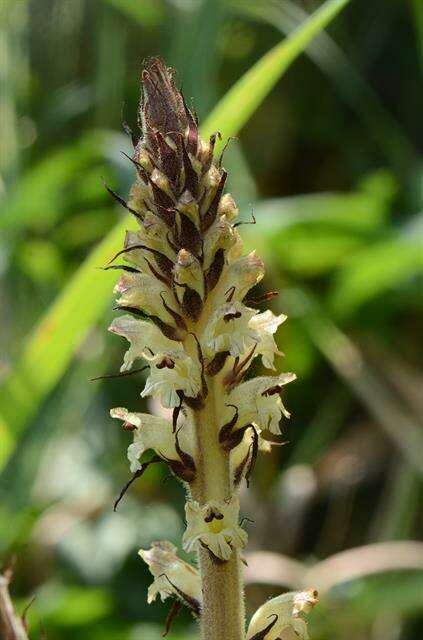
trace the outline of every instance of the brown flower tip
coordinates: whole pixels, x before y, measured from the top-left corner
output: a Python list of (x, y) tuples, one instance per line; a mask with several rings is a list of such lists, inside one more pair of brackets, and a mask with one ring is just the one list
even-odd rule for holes
[(186, 110), (182, 96), (176, 87), (173, 78), (173, 70), (167, 67), (160, 58), (154, 57), (146, 61), (142, 74), (142, 85), (141, 122), (144, 135), (148, 139), (151, 133), (159, 133), (164, 137), (170, 134), (178, 133), (184, 135), (188, 126), (188, 120)]

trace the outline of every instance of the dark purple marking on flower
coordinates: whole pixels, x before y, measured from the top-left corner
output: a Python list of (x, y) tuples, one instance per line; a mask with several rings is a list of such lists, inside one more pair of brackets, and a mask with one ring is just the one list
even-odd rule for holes
[(235, 319), (239, 319), (242, 315), (243, 314), (239, 311), (232, 313), (228, 313), (223, 316), (223, 319), (225, 323)]
[(198, 338), (195, 333), (191, 332), (191, 334), (194, 338), (196, 343), (197, 351), (197, 356), (200, 364), (201, 370), (201, 375), (202, 387), (201, 394), (202, 398), (206, 398), (208, 394), (208, 389), (206, 380), (205, 375), (205, 367), (204, 358), (200, 342)]
[(198, 178), (197, 174), (192, 165), (185, 143), (184, 139), (182, 137), (181, 141), (183, 160), (185, 175), (185, 180), (184, 189), (189, 191), (193, 197), (197, 197), (198, 193)]
[(181, 164), (177, 150), (168, 144), (161, 133), (157, 131), (156, 135), (160, 155), (161, 167), (162, 171), (171, 182), (172, 182), (176, 187), (181, 170)]
[(249, 425), (253, 432), (253, 438), (251, 446), (251, 457), (249, 461), (248, 466), (245, 477), (247, 486), (248, 488), (250, 484), (250, 479), (255, 466), (258, 454), (259, 437), (256, 429), (253, 425)]
[(145, 185), (148, 185), (148, 181), (149, 181), (147, 172), (141, 164), (133, 158), (126, 154), (125, 152), (121, 151), (122, 155), (123, 155), (135, 166), (138, 175)]
[(160, 294), (162, 301), (163, 306), (166, 311), (171, 315), (175, 322), (178, 327), (184, 330), (188, 330), (185, 322), (182, 316), (170, 307), (166, 302), (164, 298), (164, 294), (162, 291)]
[(230, 303), (232, 300), (236, 290), (236, 286), (232, 286), (225, 292), (225, 296), (227, 296), (226, 301), (228, 303)]
[(143, 250), (149, 252), (153, 254), (155, 259), (158, 266), (161, 270), (169, 279), (172, 277), (173, 267), (173, 262), (166, 256), (157, 250), (142, 244), (129, 245), (131, 246), (126, 247), (115, 254), (108, 264), (112, 263), (115, 259), (121, 255), (125, 255), (135, 250)]
[(150, 465), (158, 462), (162, 462), (162, 459), (158, 456), (153, 456), (150, 460), (146, 462), (141, 465), (140, 469), (135, 472), (130, 480), (125, 484), (120, 493), (117, 499), (114, 504), (113, 510), (116, 511), (119, 504), (122, 499), (128, 490), (135, 480), (141, 477)]
[(268, 616), (269, 618), (273, 616), (274, 616), (274, 620), (267, 626), (261, 631), (253, 635), (250, 639), (251, 640), (264, 640), (266, 636), (272, 629), (275, 625), (279, 618), (277, 614), (272, 614)]
[(205, 522), (209, 524), (210, 523), (214, 520), (223, 520), (224, 516), (220, 511), (215, 508), (210, 508), (207, 513), (207, 514), (204, 518), (204, 522)]
[(201, 607), (199, 601), (185, 593), (174, 584), (168, 577), (165, 573), (164, 573), (157, 577), (161, 577), (163, 576), (167, 579), (169, 583), (187, 607), (188, 606), (198, 617), (201, 613)]
[(120, 196), (115, 192), (105, 183), (104, 184), (104, 185), (109, 194), (123, 207), (136, 217), (137, 219), (142, 220), (142, 216), (139, 213), (129, 206), (127, 202)]
[(182, 427), (180, 427), (175, 434), (175, 447), (178, 454), (183, 465), (188, 472), (193, 475), (191, 481), (194, 479), (196, 471), (195, 463), (193, 457), (189, 454), (181, 449), (179, 441), (179, 433)]
[(167, 356), (164, 356), (161, 361), (157, 364), (156, 363), (156, 368), (160, 370), (165, 368), (170, 369), (174, 369), (175, 365), (175, 361), (171, 358)]
[(280, 393), (282, 389), (282, 385), (276, 385), (262, 392), (261, 396), (270, 396), (275, 395)]
[(225, 261), (224, 250), (221, 248), (216, 251), (216, 252), (212, 263), (208, 269), (205, 274), (205, 281), (207, 293), (213, 290), (218, 282), (224, 267)]
[(227, 172), (223, 170), (216, 192), (212, 200), (206, 213), (202, 216), (201, 225), (201, 229), (204, 233), (211, 227), (214, 222), (216, 218), (219, 204), (226, 181), (227, 177)]
[(148, 259), (144, 256), (144, 259), (153, 275), (161, 282), (167, 286), (171, 286), (171, 280), (162, 274), (160, 274), (158, 270), (154, 267)]
[(270, 291), (257, 298), (244, 298), (243, 302), (246, 304), (260, 304), (268, 301), (279, 295), (279, 292), (275, 291)]
[(239, 356), (235, 358), (232, 370), (225, 378), (224, 383), (228, 388), (232, 388), (235, 384), (239, 383), (242, 378), (245, 374), (254, 355), (257, 345), (256, 343), (245, 357), (240, 361)]
[(239, 414), (236, 405), (229, 404), (225, 406), (235, 408), (235, 413), (231, 420), (222, 427), (219, 432), (219, 443), (224, 451), (229, 452), (241, 443), (247, 429), (251, 428), (252, 424), (248, 424), (235, 430), (234, 429), (238, 420)]
[(230, 351), (221, 351), (223, 352), (218, 352), (208, 364), (206, 368), (207, 374), (212, 377), (216, 375), (221, 371), (224, 366), (228, 356), (230, 355)]
[(239, 417), (239, 411), (237, 406), (232, 404), (225, 405), (232, 408), (235, 410), (233, 416), (229, 422), (222, 426), (219, 432), (219, 442), (222, 444), (231, 433), (237, 422)]
[(187, 216), (178, 209), (177, 212), (179, 219), (179, 231), (177, 241), (180, 248), (186, 249), (196, 256), (198, 257), (201, 255), (202, 239), (198, 229), (188, 216)]
[(172, 432), (175, 433), (177, 427), (177, 423), (182, 406), (184, 399), (184, 394), (182, 390), (177, 390), (176, 392), (178, 396), (179, 400), (179, 404), (175, 407), (174, 408), (172, 414)]
[(171, 232), (169, 231), (166, 235), (166, 237), (168, 244), (173, 251), (177, 254), (179, 252), (179, 248), (177, 244), (171, 239)]
[(134, 315), (142, 318), (151, 320), (161, 331), (165, 336), (174, 341), (179, 341), (183, 340), (183, 334), (176, 328), (169, 325), (162, 320), (157, 316), (148, 314), (142, 310), (138, 308), (130, 306), (122, 305), (123, 306), (119, 306), (113, 307), (113, 310), (125, 311)]
[(149, 368), (149, 365), (146, 365), (146, 366), (128, 371), (117, 373), (119, 374), (108, 374), (94, 377), (89, 380), (90, 382), (107, 379), (113, 379), (131, 376), (144, 371), (148, 368)]
[(179, 613), (182, 608), (182, 603), (178, 600), (174, 600), (168, 613), (165, 624), (165, 630), (162, 634), (162, 637), (166, 637), (171, 629), (173, 622)]
[[(162, 211), (166, 211), (170, 210), (174, 207), (175, 201), (153, 181), (150, 178), (149, 182), (152, 188), (154, 199), (155, 204)], [(162, 216), (162, 218), (167, 224), (171, 223), (170, 217)]]
[(138, 274), (143, 272), (138, 269), (127, 265), (119, 264), (117, 265), (109, 265), (105, 267), (103, 267), (103, 270), (122, 270), (126, 272), (134, 274), (138, 273)]
[(187, 286), (184, 291), (182, 301), (182, 309), (185, 315), (193, 320), (194, 322), (197, 321), (201, 313), (203, 306), (203, 302), (201, 297), (199, 293), (195, 290)]

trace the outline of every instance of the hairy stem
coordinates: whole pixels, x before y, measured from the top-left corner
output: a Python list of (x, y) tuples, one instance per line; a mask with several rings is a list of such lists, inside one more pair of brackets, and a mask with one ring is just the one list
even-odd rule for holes
[[(245, 637), (244, 624), (245, 616), (240, 554), (235, 548), (231, 557), (227, 562), (217, 559), (206, 549), (201, 549), (199, 553), (199, 564), (201, 575), (203, 598), (203, 608), (200, 622), (201, 628), (201, 636), (203, 640), (241, 640)], [(209, 392), (203, 410), (194, 413), (199, 454), (198, 479), (192, 487), (193, 498), (202, 504), (212, 500), (227, 500), (231, 494), (231, 482), (229, 460), (229, 454), (223, 451), (219, 444), (218, 435), (221, 424), (220, 418), (223, 393), (223, 384), (219, 377), (207, 380)]]

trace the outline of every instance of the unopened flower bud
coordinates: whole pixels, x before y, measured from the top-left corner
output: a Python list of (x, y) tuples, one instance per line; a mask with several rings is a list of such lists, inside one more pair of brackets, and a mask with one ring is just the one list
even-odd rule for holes
[(197, 292), (202, 300), (204, 296), (204, 278), (202, 268), (199, 262), (190, 252), (185, 249), (181, 249), (178, 253), (176, 263), (174, 267), (174, 273), (175, 283), (183, 286), (177, 286), (176, 289), (178, 298), (182, 300), (184, 292), (184, 285)]
[(228, 193), (223, 195), (220, 201), (218, 209), (218, 214), (220, 217), (225, 216), (227, 220), (232, 222), (237, 216), (239, 212), (239, 210), (231, 194)]

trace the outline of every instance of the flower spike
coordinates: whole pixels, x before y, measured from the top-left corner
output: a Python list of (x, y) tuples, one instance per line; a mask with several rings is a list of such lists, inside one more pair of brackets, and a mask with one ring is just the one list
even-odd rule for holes
[[(282, 356), (273, 336), (287, 317), (256, 309), (257, 305), (271, 298), (275, 292), (256, 298), (249, 293), (264, 277), (264, 264), (254, 251), (244, 256), (236, 203), (226, 189), (229, 175), (223, 166), (223, 153), (216, 159), (214, 155), (217, 133), (204, 142), (200, 136), (197, 118), (175, 85), (174, 74), (159, 57), (146, 60), (142, 74), (142, 96), (139, 119), (142, 130), (130, 159), (137, 173), (127, 201), (111, 191), (111, 195), (133, 214), (139, 229), (126, 232), (123, 246), (105, 268), (122, 272), (115, 288), (117, 300), (115, 309), (124, 314), (113, 320), (109, 330), (129, 341), (119, 375), (130, 375), (136, 362), (150, 370), (139, 392), (141, 398), (151, 397), (161, 405), (160, 417), (121, 408), (112, 409), (111, 417), (119, 419), (131, 439), (127, 453), (133, 477), (118, 497), (154, 462), (166, 463), (187, 489), (186, 528), (182, 541), (184, 550), (198, 554), (198, 570), (177, 556), (175, 547), (169, 542), (153, 543), (150, 549), (139, 551), (155, 579), (148, 590), (148, 601), (173, 597), (176, 601), (169, 614), (166, 633), (181, 604), (187, 605), (200, 621), (203, 639), (244, 640), (241, 555), (248, 538), (241, 524), (238, 492), (243, 480), (249, 485), (258, 453), (270, 451), (273, 443), (265, 437), (266, 430), (279, 435), (281, 418), (290, 416), (281, 399), (284, 386), (295, 379), (294, 373), (276, 373), (277, 356)], [(306, 626), (301, 616), (311, 604), (310, 596), (286, 595), (261, 608), (251, 622), (248, 640), (290, 640), (292, 632), (306, 639)], [(272, 376), (248, 377), (252, 361), (275, 372)], [(144, 453), (151, 450), (154, 456), (146, 461)]]

